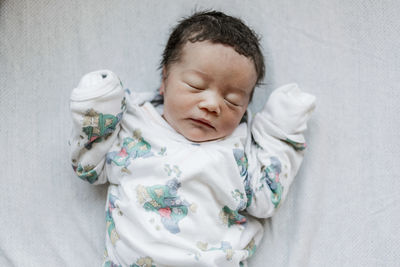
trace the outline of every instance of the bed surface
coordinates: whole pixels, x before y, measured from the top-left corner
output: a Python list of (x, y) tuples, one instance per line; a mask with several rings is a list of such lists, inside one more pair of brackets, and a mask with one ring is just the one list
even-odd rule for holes
[(395, 1), (261, 1), (93, 1), (4, 1), (0, 2), (0, 146), (3, 151), (0, 156), (2, 165), (0, 195), (2, 206), (0, 210), (0, 266), (100, 266), (103, 250), (106, 186), (92, 186), (75, 177), (69, 162), (67, 141), (70, 134), (69, 94), (84, 73), (99, 69), (110, 69), (117, 73), (126, 87), (138, 90), (154, 90), (159, 86), (160, 74), (157, 69), (162, 51), (170, 30), (178, 19), (196, 9), (214, 8), (239, 17), (261, 35), (267, 68), (264, 84), (257, 89), (251, 109), (259, 111), (273, 88), (295, 81), (306, 91), (317, 96), (317, 108), (310, 121), (306, 136), (309, 145), (303, 164), (286, 201), (274, 217), (266, 221), (264, 239), (248, 266), (398, 266), (400, 259), (400, 163), (400, 116), (400, 37), (400, 3)]

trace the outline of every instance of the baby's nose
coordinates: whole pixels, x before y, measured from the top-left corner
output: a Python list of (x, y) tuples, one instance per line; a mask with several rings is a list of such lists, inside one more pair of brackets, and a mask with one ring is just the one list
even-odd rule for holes
[(210, 96), (204, 98), (199, 104), (199, 108), (202, 109), (206, 110), (209, 112), (219, 115), (221, 110), (218, 98), (212, 95), (208, 95)]

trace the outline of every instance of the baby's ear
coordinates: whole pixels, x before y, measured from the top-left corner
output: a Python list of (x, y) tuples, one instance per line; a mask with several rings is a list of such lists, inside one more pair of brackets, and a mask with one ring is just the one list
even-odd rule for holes
[(159, 89), (159, 94), (162, 95), (164, 94), (164, 83), (162, 80), (162, 82)]
[(166, 82), (167, 72), (165, 65), (162, 70), (162, 78), (160, 87), (159, 91), (160, 95), (163, 95), (165, 91), (165, 86)]

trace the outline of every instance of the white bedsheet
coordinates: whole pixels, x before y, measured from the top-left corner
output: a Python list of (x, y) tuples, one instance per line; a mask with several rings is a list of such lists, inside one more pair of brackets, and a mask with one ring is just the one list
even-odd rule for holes
[(182, 16), (187, 15), (194, 9), (219, 8), (227, 13), (241, 17), (261, 35), (267, 66), (265, 84), (256, 92), (252, 108), (258, 110), (274, 87), (290, 82), (296, 82), (305, 90), (317, 96), (317, 108), (309, 124), (307, 135), (309, 146), (304, 163), (286, 201), (275, 217), (266, 222), (264, 240), (249, 266), (399, 266), (400, 258), (400, 163), (400, 104), (400, 3), (395, 1), (297, 1), (293, 0), (267, 1), (155, 1), (44, 1), (4, 1), (0, 3), (0, 145), (1, 149), (0, 194), (0, 266), (100, 266), (102, 258), (105, 221), (104, 209), (106, 186), (93, 187), (75, 177), (69, 164), (67, 143), (71, 124), (68, 101), (71, 90), (85, 73), (102, 68), (110, 69), (119, 75), (126, 87), (144, 90), (155, 90), (159, 84), (158, 63), (171, 26)]

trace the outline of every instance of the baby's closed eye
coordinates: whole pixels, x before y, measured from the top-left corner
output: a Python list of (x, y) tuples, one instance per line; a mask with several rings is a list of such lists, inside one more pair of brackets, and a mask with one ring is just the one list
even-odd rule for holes
[(194, 89), (199, 90), (204, 90), (205, 88), (205, 87), (198, 84), (188, 83), (187, 84), (188, 86)]
[(234, 94), (228, 94), (228, 95), (224, 97), (225, 101), (234, 106), (242, 106), (243, 104), (242, 97), (240, 95)]

